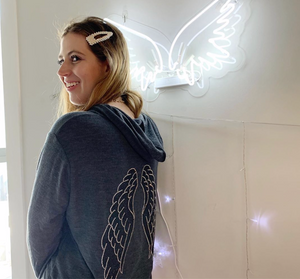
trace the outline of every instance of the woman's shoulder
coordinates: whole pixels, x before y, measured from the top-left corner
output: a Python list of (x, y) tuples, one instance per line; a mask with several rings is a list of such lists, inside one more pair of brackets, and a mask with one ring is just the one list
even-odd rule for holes
[(157, 128), (157, 126), (155, 122), (147, 113), (143, 112), (142, 112), (139, 117), (143, 121), (147, 124), (145, 125), (150, 125), (154, 127), (156, 130)]
[[(53, 125), (50, 132), (57, 134), (61, 131), (75, 128), (80, 129), (80, 126), (86, 126), (89, 122), (93, 122), (94, 120), (95, 115), (93, 112), (87, 111), (81, 111), (79, 112), (72, 112), (65, 114), (56, 120), (56, 121)], [(98, 121), (100, 120), (98, 116)]]

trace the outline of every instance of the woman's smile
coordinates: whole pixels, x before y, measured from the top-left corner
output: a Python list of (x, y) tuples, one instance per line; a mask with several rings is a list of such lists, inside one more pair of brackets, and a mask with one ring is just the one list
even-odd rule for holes
[(68, 92), (69, 91), (74, 91), (72, 90), (76, 89), (80, 82), (64, 82), (65, 86)]

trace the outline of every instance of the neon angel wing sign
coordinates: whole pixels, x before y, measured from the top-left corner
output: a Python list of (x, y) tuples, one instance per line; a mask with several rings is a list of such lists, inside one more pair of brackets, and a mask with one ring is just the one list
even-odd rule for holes
[(239, 69), (244, 64), (244, 52), (239, 46), (239, 39), (244, 28), (244, 24), (247, 19), (248, 11), (248, 5), (251, 0), (214, 0), (203, 9), (183, 26), (172, 41), (159, 31), (128, 19), (124, 23), (120, 23), (123, 19), (116, 15), (104, 19), (115, 25), (123, 32), (128, 44), (131, 61), (132, 86), (145, 92), (144, 97), (149, 101), (156, 99), (161, 91), (168, 90), (174, 86), (180, 86), (180, 88), (187, 91), (192, 95), (196, 97), (202, 96), (209, 90), (209, 78), (221, 78), (229, 72)]

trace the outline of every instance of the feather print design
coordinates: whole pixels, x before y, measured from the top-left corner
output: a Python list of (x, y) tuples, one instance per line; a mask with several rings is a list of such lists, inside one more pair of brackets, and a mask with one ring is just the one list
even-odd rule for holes
[(104, 272), (104, 279), (116, 279), (120, 273), (123, 273), (123, 269), (127, 252), (133, 232), (135, 219), (134, 206), (134, 198), (138, 186), (137, 173), (135, 169), (130, 169), (119, 185), (115, 194), (112, 199), (112, 204), (110, 208), (110, 214), (108, 218), (108, 224), (102, 236), (101, 243), (103, 251), (101, 262)]
[(141, 185), (144, 192), (144, 204), (142, 212), (142, 223), (144, 231), (149, 247), (149, 251), (148, 258), (150, 258), (153, 254), (154, 243), (155, 229), (155, 220), (156, 192), (155, 177), (151, 168), (148, 164), (143, 168), (141, 180)]

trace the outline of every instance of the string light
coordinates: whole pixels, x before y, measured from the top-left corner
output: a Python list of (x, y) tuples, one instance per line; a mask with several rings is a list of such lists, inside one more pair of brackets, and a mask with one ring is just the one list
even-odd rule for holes
[(271, 214), (257, 214), (257, 216), (254, 216), (256, 217), (249, 220), (251, 221), (255, 224), (261, 229), (262, 229), (266, 232), (268, 232), (270, 230), (269, 223), (272, 216)]
[[(162, 245), (159, 239), (155, 238), (154, 249), (154, 262), (156, 267), (158, 265), (162, 267), (162, 261), (164, 257), (167, 257), (171, 255), (171, 253), (168, 248), (172, 248), (174, 255), (174, 262), (176, 270), (181, 279), (183, 279), (183, 277), (178, 266), (177, 261), (177, 256), (175, 247), (168, 223), (165, 218), (163, 212), (162, 206), (160, 200), (160, 195), (158, 189), (157, 190), (157, 198), (159, 211), (163, 220), (164, 225), (165, 224), (171, 243), (171, 245)], [(175, 231), (176, 229), (176, 222), (175, 224)], [(175, 236), (176, 238), (176, 233)]]
[(153, 263), (154, 267), (159, 267), (163, 268), (163, 260), (171, 255), (171, 252), (170, 245), (167, 245), (163, 243), (158, 239), (156, 237), (154, 245), (154, 250)]
[(168, 203), (169, 203), (173, 200), (175, 199), (173, 198), (172, 198), (169, 196), (165, 196), (165, 202)]
[(248, 204), (249, 199), (248, 194), (248, 181), (246, 173), (247, 166), (246, 163), (246, 124), (265, 125), (285, 127), (295, 127), (299, 128), (300, 125), (296, 124), (286, 124), (263, 122), (255, 122), (251, 121), (247, 122), (235, 120), (225, 119), (215, 119), (211, 118), (191, 117), (187, 116), (161, 113), (157, 113), (153, 111), (148, 111), (149, 114), (153, 116), (157, 115), (171, 117), (173, 121), (173, 119), (180, 119), (193, 120), (193, 121), (197, 120), (204, 121), (225, 122), (240, 124), (242, 124), (243, 134), (243, 148), (242, 152), (243, 156), (243, 167), (239, 170), (244, 172), (245, 201), (245, 215), (246, 221), (245, 226), (246, 236), (245, 240), (246, 244), (246, 271), (245, 278), (249, 278), (251, 272), (250, 265), (249, 238), (249, 234), (250, 230), (248, 225), (250, 220), (254, 226), (258, 229), (262, 229), (266, 232), (271, 231), (270, 224), (270, 220), (274, 217), (275, 213), (274, 212), (270, 213), (261, 212), (252, 216), (254, 218), (248, 218), (249, 211)]

